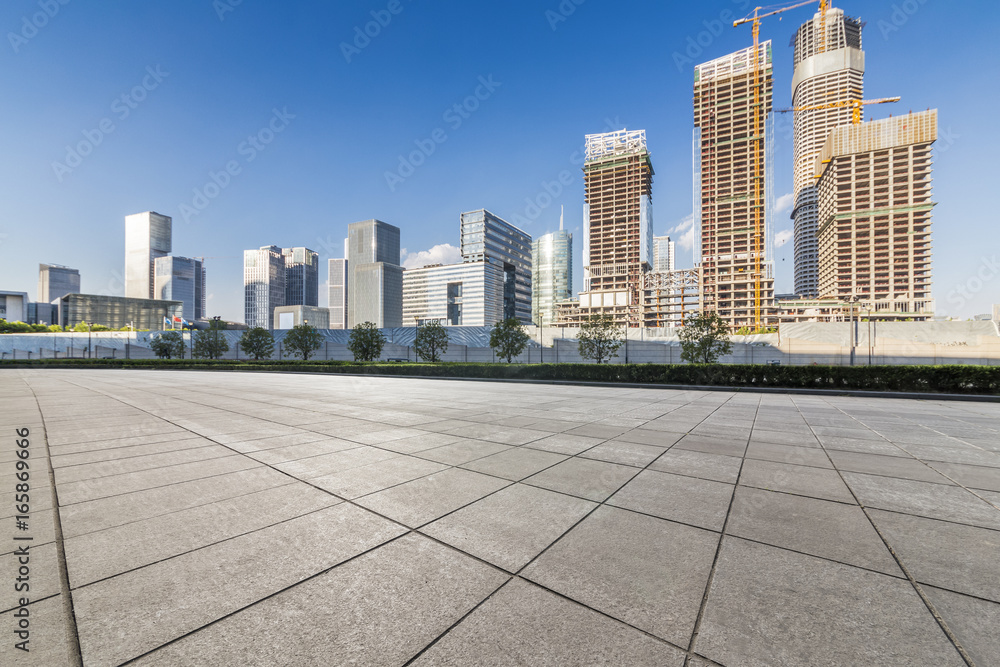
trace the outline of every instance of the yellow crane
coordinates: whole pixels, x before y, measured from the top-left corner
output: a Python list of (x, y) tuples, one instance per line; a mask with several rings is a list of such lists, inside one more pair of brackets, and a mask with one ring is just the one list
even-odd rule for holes
[[(757, 329), (762, 328), (761, 313), (762, 254), (763, 232), (761, 189), (761, 156), (763, 156), (763, 140), (760, 126), (761, 118), (761, 90), (763, 86), (763, 75), (760, 65), (759, 42), (760, 23), (761, 19), (814, 3), (816, 0), (807, 0), (802, 2), (760, 13), (767, 8), (756, 7), (751, 15), (734, 22), (733, 27), (746, 23), (752, 23), (753, 44), (752, 55), (752, 69), (754, 77), (753, 92), (754, 103), (753, 120), (754, 163), (754, 198), (753, 202), (754, 219), (753, 223), (754, 235), (754, 322)], [(821, 0), (821, 13), (825, 17), (826, 0)]]
[(794, 112), (844, 107), (852, 107), (852, 123), (855, 125), (860, 124), (862, 120), (862, 107), (866, 105), (890, 103), (898, 102), (902, 98), (896, 97), (881, 98), (869, 100), (850, 99), (833, 102), (814, 105), (794, 107), (776, 110), (780, 113)]

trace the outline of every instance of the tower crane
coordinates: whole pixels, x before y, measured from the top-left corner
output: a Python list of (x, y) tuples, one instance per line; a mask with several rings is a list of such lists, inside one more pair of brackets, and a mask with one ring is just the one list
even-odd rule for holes
[(874, 104), (894, 103), (900, 101), (901, 97), (895, 97), (881, 98), (869, 100), (850, 99), (827, 103), (813, 105), (794, 107), (776, 110), (777, 113), (782, 113), (845, 107), (852, 107), (852, 124), (856, 125), (861, 123), (862, 119), (862, 106)]

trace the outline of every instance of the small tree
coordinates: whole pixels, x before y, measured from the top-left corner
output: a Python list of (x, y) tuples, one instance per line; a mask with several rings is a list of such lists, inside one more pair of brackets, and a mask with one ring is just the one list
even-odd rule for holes
[(224, 353), (229, 351), (229, 345), (225, 337), (216, 329), (209, 330), (199, 330), (194, 335), (193, 356), (198, 358), (219, 359)]
[(387, 340), (383, 333), (371, 322), (364, 322), (355, 326), (352, 330), (349, 338), (348, 347), (353, 354), (355, 361), (372, 361), (378, 359)]
[(185, 350), (185, 344), (181, 333), (176, 331), (168, 331), (151, 338), (150, 344), (151, 349), (160, 359), (183, 358)]
[(725, 321), (715, 312), (691, 314), (679, 332), (682, 350), (681, 358), (689, 363), (700, 363), (707, 364), (716, 363), (720, 357), (730, 353), (733, 348), (729, 338), (729, 328)]
[(512, 362), (513, 357), (520, 355), (526, 347), (529, 340), (528, 334), (519, 320), (512, 318), (496, 323), (491, 331), (490, 340), (490, 346), (498, 357), (506, 359), (508, 363)]
[(262, 327), (253, 327), (245, 331), (242, 335), (239, 341), (240, 346), (248, 356), (252, 356), (254, 360), (260, 360), (264, 358), (271, 358), (274, 351), (274, 338), (270, 331)]
[(313, 327), (307, 323), (304, 323), (293, 327), (285, 336), (284, 341), (286, 349), (303, 360), (308, 360), (312, 353), (321, 347), (323, 340), (323, 336)]
[(599, 315), (595, 314), (582, 324), (580, 330), (578, 338), (578, 349), (582, 358), (594, 360), (597, 364), (601, 364), (615, 356), (623, 343), (622, 337), (623, 333), (621, 328), (616, 325), (613, 318), (609, 315)]
[(418, 356), (433, 363), (439, 361), (439, 355), (447, 352), (449, 341), (448, 331), (435, 319), (417, 328), (414, 344), (415, 351)]

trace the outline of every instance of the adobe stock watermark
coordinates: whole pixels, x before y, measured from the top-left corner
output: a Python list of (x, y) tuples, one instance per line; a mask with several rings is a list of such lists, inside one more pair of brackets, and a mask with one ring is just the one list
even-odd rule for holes
[(110, 105), (110, 110), (113, 115), (100, 120), (95, 128), (82, 130), (83, 139), (72, 145), (67, 145), (64, 161), (53, 161), (52, 166), (55, 176), (60, 183), (70, 174), (83, 163), (84, 159), (91, 154), (104, 142), (105, 138), (117, 129), (115, 119), (121, 122), (126, 120), (171, 73), (162, 70), (160, 65), (146, 67), (146, 74), (139, 84), (114, 99)]
[[(551, 180), (543, 179), (540, 184), (540, 188), (534, 196), (524, 198), (525, 205), (522, 211), (515, 212), (510, 221), (513, 224), (523, 229), (538, 219), (542, 213), (552, 205), (568, 186), (573, 183), (574, 172), (569, 169), (563, 169)], [(585, 160), (585, 149), (581, 148), (574, 151), (568, 158), (569, 164), (578, 168), (583, 167)], [(619, 117), (612, 119), (605, 119), (605, 126), (602, 132), (609, 132), (614, 131), (622, 127)]]
[[(413, 140), (416, 148), (405, 155), (398, 155), (398, 167), (393, 171), (386, 171), (384, 175), (388, 187), (392, 193), (409, 178), (437, 150), (438, 146), (446, 142), (449, 136), (443, 127), (437, 127), (426, 138)], [(478, 77), (479, 84), (469, 96), (445, 109), (442, 115), (442, 119), (452, 131), (457, 131), (480, 107), (482, 102), (488, 100), (503, 83), (495, 81), (492, 74)]]
[(37, 4), (40, 10), (30, 15), (25, 15), (22, 19), (21, 29), (17, 32), (8, 32), (8, 39), (15, 54), (19, 53), (20, 49), (27, 44), (60, 12), (61, 7), (68, 5), (71, 0), (39, 0)]
[(892, 11), (887, 19), (883, 18), (878, 20), (876, 25), (884, 40), (888, 41), (893, 32), (898, 32), (929, 0), (905, 0), (902, 2), (891, 6)]
[(697, 64), (696, 59), (700, 60), (707, 49), (728, 29), (732, 29), (734, 22), (740, 18), (737, 12), (745, 12), (752, 9), (749, 0), (732, 0), (732, 4), (736, 6), (736, 9), (725, 9), (721, 11), (716, 19), (705, 19), (700, 23), (704, 29), (692, 35), (688, 35), (683, 52), (676, 50), (670, 55), (678, 71), (681, 72)]
[(350, 42), (342, 41), (339, 47), (347, 63), (350, 64), (353, 58), (358, 55), (373, 42), (392, 21), (394, 16), (401, 14), (404, 8), (401, 0), (389, 0), (384, 9), (374, 10), (370, 12), (372, 20), (354, 27), (353, 37)]
[(995, 280), (1000, 273), (1000, 262), (994, 254), (990, 257), (982, 257), (980, 263), (974, 274), (951, 290), (947, 296), (948, 302), (958, 309), (963, 308), (973, 297), (981, 292), (985, 286)]
[(287, 107), (280, 110), (274, 107), (270, 120), (255, 133), (250, 135), (236, 147), (236, 153), (243, 159), (232, 159), (227, 161), (219, 171), (210, 171), (206, 182), (200, 187), (194, 189), (191, 202), (178, 204), (178, 209), (185, 222), (189, 223), (202, 212), (231, 184), (234, 177), (242, 173), (244, 166), (252, 162), (274, 141), (278, 134), (282, 133), (296, 116), (288, 112)]
[(213, 9), (215, 10), (220, 22), (224, 22), (227, 14), (235, 11), (237, 7), (242, 4), (243, 0), (213, 0)]
[(586, 0), (561, 0), (556, 9), (557, 10), (547, 9), (544, 15), (549, 24), (552, 31), (556, 31), (561, 23), (565, 22)]

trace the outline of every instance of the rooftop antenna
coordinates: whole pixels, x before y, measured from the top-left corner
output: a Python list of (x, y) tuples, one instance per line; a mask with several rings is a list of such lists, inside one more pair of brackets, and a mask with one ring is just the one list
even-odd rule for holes
[(563, 211), (564, 207), (565, 206), (561, 205), (560, 210), (560, 226), (558, 230), (563, 231)]

